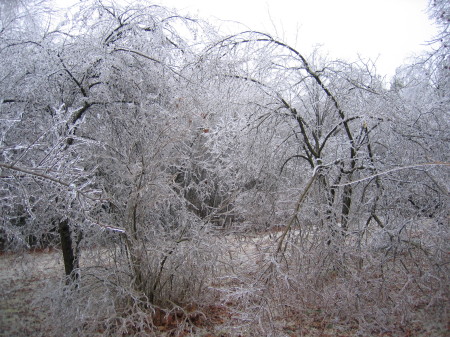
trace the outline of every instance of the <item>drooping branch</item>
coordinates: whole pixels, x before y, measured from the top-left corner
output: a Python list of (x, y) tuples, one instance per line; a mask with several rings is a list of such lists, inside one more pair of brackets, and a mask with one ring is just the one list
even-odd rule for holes
[(189, 79), (184, 76), (179, 72), (175, 70), (170, 66), (161, 61), (150, 56), (139, 51), (127, 48), (121, 47), (118, 47), (114, 48), (114, 51), (130, 53), (130, 54), (134, 54), (141, 57), (149, 60), (166, 68), (181, 78), (189, 82), (191, 82)]
[[(8, 169), (28, 175), (40, 178), (62, 186), (66, 188), (69, 192), (73, 192), (86, 198), (92, 201), (99, 202), (110, 201), (106, 199), (93, 197), (88, 192), (77, 189), (75, 184), (67, 182), (58, 178), (53, 177), (38, 170), (22, 167), (20, 166), (3, 163), (0, 162), (0, 168)], [(100, 228), (118, 232), (125, 233), (125, 230), (121, 228), (108, 225), (104, 225), (97, 222), (98, 221), (93, 220), (92, 223), (100, 227)]]
[(27, 168), (15, 165), (8, 164), (0, 162), (0, 167), (18, 172), (24, 173), (24, 174), (40, 178), (57, 184), (65, 187), (69, 190), (71, 190), (93, 201), (102, 201), (103, 199), (96, 198), (91, 196), (87, 193), (81, 190), (77, 189), (73, 183), (69, 183), (58, 178), (53, 177), (38, 170), (34, 169)]
[[(292, 216), (289, 221), (285, 229), (279, 238), (279, 242), (275, 254), (276, 255), (284, 253), (287, 247), (284, 241), (288, 233), (290, 232), (295, 221), (298, 220), (298, 214), (302, 205), (308, 194), (308, 193), (317, 177), (320, 170), (323, 166), (317, 166), (314, 170), (312, 175), (308, 181), (305, 187), (300, 195), (295, 207)], [(284, 244), (284, 249), (283, 247)]]
[(317, 72), (315, 72), (305, 57), (296, 50), (290, 46), (282, 42), (270, 38), (267, 41), (288, 49), (290, 51), (296, 55), (301, 61), (306, 71), (316, 82), (322, 89), (326, 95), (330, 98), (338, 113), (341, 119), (348, 139), (349, 139), (351, 146), (351, 158), (354, 158), (356, 155), (356, 151), (354, 147), (354, 139), (347, 120), (346, 119), (346, 115), (343, 109), (341, 108), (337, 98), (335, 97), (322, 80)]
[(57, 178), (48, 175), (33, 169), (26, 168), (4, 163), (0, 163), (0, 167), (23, 173), (25, 174), (34, 176), (42, 178), (66, 187), (70, 187), (70, 183), (65, 182)]
[[(303, 140), (309, 152), (316, 158), (320, 158), (320, 153), (314, 150), (314, 148), (311, 143), (309, 139), (304, 121), (302, 117), (298, 114), (297, 110), (293, 107), (282, 97), (280, 93), (276, 92), (275, 91), (274, 95), (270, 94), (269, 95), (274, 98), (280, 101), (284, 108), (285, 108), (289, 111), (291, 115), (297, 122), (300, 128)], [(233, 75), (226, 75), (226, 76), (252, 82), (272, 91), (274, 90), (270, 88), (265, 84), (260, 81), (247, 76)]]
[(395, 168), (381, 172), (356, 180), (345, 183), (334, 185), (332, 186), (335, 187), (341, 187), (355, 184), (368, 180), (384, 175), (403, 170), (431, 166), (446, 166), (450, 167), (450, 163), (448, 162), (432, 162), (428, 163), (425, 163), (403, 166)]
[(299, 158), (304, 159), (311, 165), (313, 166), (314, 164), (311, 159), (303, 155), (294, 155), (285, 160), (285, 161), (281, 167), (280, 170), (280, 174), (281, 174), (286, 164), (291, 160), (295, 158)]
[[(249, 43), (262, 42), (271, 43), (286, 49), (292, 53), (300, 60), (302, 67), (315, 81), (326, 95), (332, 102), (341, 120), (341, 124), (343, 127), (351, 145), (350, 151), (351, 165), (352, 167), (356, 165), (355, 159), (356, 155), (356, 151), (354, 142), (354, 138), (349, 125), (349, 120), (346, 116), (346, 114), (340, 105), (338, 100), (324, 82), (317, 71), (315, 71), (305, 57), (297, 50), (285, 43), (275, 39), (269, 34), (253, 31), (246, 31), (226, 38), (207, 49), (210, 50), (220, 45), (225, 45), (228, 43), (234, 45)], [(235, 41), (232, 40), (250, 34), (254, 34), (255, 38), (245, 38)], [(316, 153), (311, 146), (312, 153)], [(323, 142), (320, 148), (323, 148)]]

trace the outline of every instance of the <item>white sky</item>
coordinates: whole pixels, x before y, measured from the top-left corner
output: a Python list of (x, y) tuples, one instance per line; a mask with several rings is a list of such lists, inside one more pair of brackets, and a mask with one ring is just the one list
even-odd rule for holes
[(429, 0), (159, 0), (160, 5), (179, 10), (181, 14), (195, 15), (219, 26), (224, 33), (242, 30), (246, 27), (238, 27), (230, 21), (237, 21), (253, 29), (274, 33), (307, 55), (315, 46), (321, 46), (321, 51), (333, 58), (356, 60), (358, 54), (365, 59), (369, 58), (375, 61), (380, 75), (392, 76), (399, 65), (403, 64), (406, 58), (425, 49), (425, 42), (431, 40), (436, 32), (425, 11)]

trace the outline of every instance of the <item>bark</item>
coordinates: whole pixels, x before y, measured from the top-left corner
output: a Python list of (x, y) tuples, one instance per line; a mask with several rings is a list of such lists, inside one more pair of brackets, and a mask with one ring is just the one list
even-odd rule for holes
[(348, 221), (351, 207), (352, 199), (352, 193), (353, 191), (351, 185), (346, 185), (344, 188), (342, 203), (341, 223), (343, 232), (347, 232), (348, 226)]
[(74, 270), (78, 269), (78, 260), (75, 253), (74, 248), (72, 243), (71, 232), (68, 219), (66, 219), (59, 222), (59, 231), (64, 264), (65, 269), (65, 273), (68, 277), (68, 282), (75, 281), (78, 277), (78, 273)]

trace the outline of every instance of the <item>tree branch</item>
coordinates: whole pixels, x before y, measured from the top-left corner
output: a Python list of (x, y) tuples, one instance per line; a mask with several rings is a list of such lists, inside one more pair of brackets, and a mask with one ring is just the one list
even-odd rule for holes
[(283, 164), (280, 170), (280, 174), (281, 174), (286, 164), (291, 160), (295, 158), (300, 158), (305, 159), (309, 163), (313, 165), (313, 164), (310, 159), (310, 158), (307, 157), (303, 155), (294, 155), (290, 157), (283, 163)]

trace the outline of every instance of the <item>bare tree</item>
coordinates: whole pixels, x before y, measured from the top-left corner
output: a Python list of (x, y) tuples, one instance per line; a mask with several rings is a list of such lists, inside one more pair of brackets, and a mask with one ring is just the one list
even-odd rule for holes
[[(386, 87), (370, 62), (349, 64), (339, 61), (325, 61), (314, 55), (307, 58), (294, 48), (267, 34), (249, 31), (222, 39), (208, 50), (213, 57), (230, 62), (238, 58), (243, 66), (232, 71), (220, 70), (221, 76), (250, 85), (266, 97), (246, 104), (257, 107), (246, 115), (249, 121), (246, 131), (259, 141), (257, 149), (266, 155), (258, 160), (255, 152), (248, 159), (260, 161), (259, 167), (272, 164), (272, 181), (276, 185), (274, 207), (278, 218), (272, 217), (272, 224), (280, 222), (286, 226), (274, 244), (275, 257), (263, 257), (266, 275), (259, 276), (267, 295), (263, 296), (255, 288), (249, 292), (247, 314), (254, 300), (266, 309), (255, 313), (255, 320), (261, 320), (261, 314), (268, 322), (273, 319), (269, 313), (281, 310), (276, 303), (283, 293), (293, 294), (291, 289), (297, 289), (297, 302), (290, 302), (290, 307), (309, 307), (313, 302), (340, 317), (337, 311), (325, 303), (346, 303), (348, 316), (358, 320), (361, 327), (370, 330), (390, 326), (401, 317), (408, 319), (401, 311), (412, 312), (416, 301), (425, 301), (436, 310), (433, 318), (440, 320), (442, 312), (437, 308), (434, 290), (417, 293), (427, 281), (419, 276), (426, 270), (437, 277), (433, 287), (441, 294), (446, 293), (446, 278), (442, 273), (442, 241), (437, 237), (446, 237), (439, 225), (448, 210), (441, 202), (448, 197), (441, 179), (447, 174), (448, 160), (442, 146), (447, 141), (443, 132), (449, 117), (432, 113), (437, 118), (432, 121), (424, 118), (422, 106), (435, 101), (423, 91), (415, 95), (417, 102), (411, 102), (409, 115), (406, 101)], [(371, 312), (360, 314), (365, 304), (375, 300), (379, 295), (399, 299), (404, 295), (387, 286), (379, 294), (369, 285), (378, 267), (382, 269), (382, 278), (406, 286), (413, 299), (378, 310), (394, 313), (389, 317)], [(414, 142), (423, 143), (426, 128), (437, 142), (420, 155)], [(422, 122), (428, 125), (413, 137), (407, 126), (414, 125), (414, 130)], [(420, 263), (431, 257), (440, 267), (424, 266)], [(433, 226), (419, 217), (420, 213), (431, 214)], [(416, 242), (417, 232), (427, 233), (427, 240)], [(417, 287), (409, 287), (408, 277), (415, 279)], [(407, 249), (410, 257), (395, 259)], [(392, 257), (394, 261), (386, 270), (384, 266)], [(428, 82), (427, 72), (417, 71)], [(425, 193), (418, 202), (414, 200), (419, 193)], [(338, 292), (332, 291), (331, 286), (340, 287)], [(408, 84), (403, 93), (414, 88)], [(399, 268), (406, 272), (398, 277)], [(410, 263), (415, 264), (417, 268), (408, 267)], [(268, 325), (260, 329), (273, 329)], [(254, 150), (252, 142), (247, 145)]]

